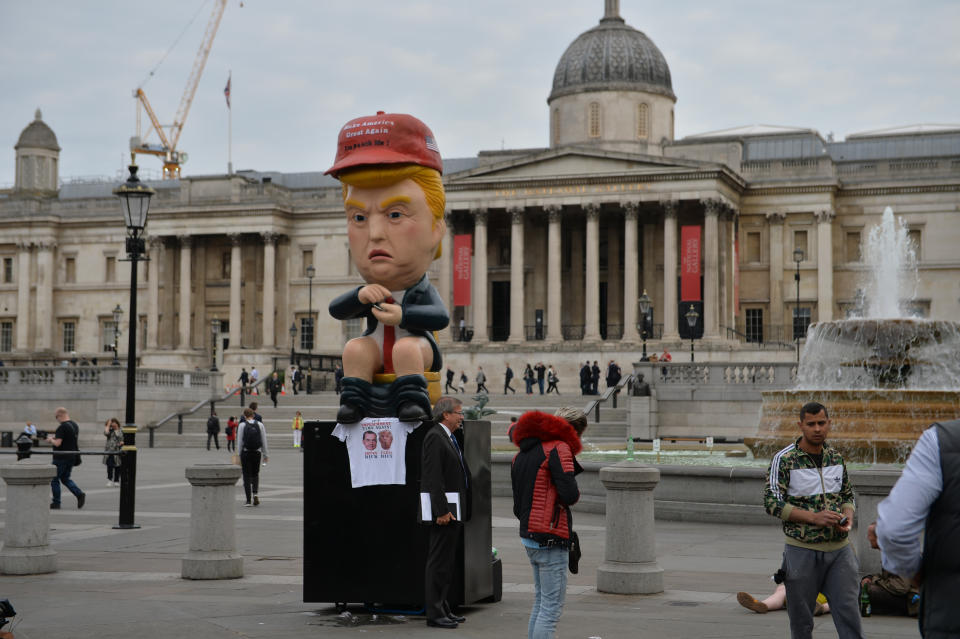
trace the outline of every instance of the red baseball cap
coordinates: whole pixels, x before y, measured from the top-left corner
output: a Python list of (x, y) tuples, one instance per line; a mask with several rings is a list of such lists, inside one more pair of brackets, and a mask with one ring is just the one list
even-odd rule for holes
[(338, 137), (335, 164), (324, 173), (335, 176), (346, 169), (366, 165), (411, 163), (434, 169), (442, 173), (442, 159), (433, 133), (422, 121), (408, 114), (388, 114), (379, 110), (376, 115), (352, 119), (343, 126)]

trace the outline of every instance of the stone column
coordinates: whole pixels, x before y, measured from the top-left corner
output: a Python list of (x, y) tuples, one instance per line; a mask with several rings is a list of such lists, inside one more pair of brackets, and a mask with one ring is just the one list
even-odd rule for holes
[(506, 210), (511, 215), (511, 258), (510, 271), (511, 275), (510, 296), (510, 333), (508, 341), (512, 343), (521, 343), (525, 341), (524, 313), (525, 305), (524, 268), (524, 209), (520, 207), (511, 207)]
[(677, 218), (678, 202), (671, 200), (661, 202), (664, 210), (664, 263), (663, 328), (663, 340), (679, 340), (677, 310), (678, 312), (677, 269), (677, 254), (678, 250), (677, 237)]
[(623, 301), (623, 341), (636, 342), (641, 338), (637, 329), (638, 313), (637, 300), (639, 299), (638, 290), (638, 212), (639, 206), (637, 202), (628, 202), (623, 204), (624, 216), (624, 278)]
[[(655, 277), (656, 271), (656, 255), (655, 251), (656, 229), (656, 225), (652, 223), (643, 223), (642, 252), (642, 289), (647, 291), (652, 300), (656, 299), (657, 282)], [(664, 310), (660, 309), (661, 317)], [(655, 307), (654, 311), (655, 315), (657, 310)], [(653, 336), (648, 335), (648, 339)]]
[(704, 202), (704, 247), (703, 251), (704, 261), (704, 339), (719, 339), (720, 306), (719, 289), (719, 246), (718, 217), (724, 206), (722, 201), (717, 199), (709, 199)]
[(548, 217), (548, 252), (547, 275), (548, 279), (547, 330), (547, 341), (555, 343), (562, 341), (562, 318), (561, 314), (562, 294), (562, 264), (561, 260), (562, 244), (561, 235), (562, 213), (562, 206), (554, 204), (545, 207)]
[(621, 594), (650, 594), (663, 592), (663, 571), (657, 562), (655, 548), (654, 502), (653, 492), (660, 479), (659, 469), (633, 461), (626, 461), (600, 470), (600, 479), (606, 490), (606, 513), (605, 518), (606, 538), (604, 558), (597, 571), (597, 591)]
[(242, 336), (241, 327), (241, 278), (242, 272), (241, 249), (241, 234), (234, 233), (226, 235), (231, 242), (230, 290), (229, 295), (230, 302), (229, 313), (229, 350), (241, 349)]
[(185, 474), (192, 487), (190, 544), (188, 553), (182, 558), (182, 579), (227, 579), (243, 577), (243, 558), (236, 550), (235, 519), (235, 486), (241, 475), (241, 467), (229, 464), (200, 464), (186, 468)]
[(159, 265), (163, 240), (159, 237), (153, 236), (148, 239), (149, 260), (147, 264), (148, 274), (147, 320), (146, 335), (146, 347), (149, 351), (158, 349), (159, 343)]
[(445, 214), (446, 230), (442, 243), (442, 248), (440, 260), (440, 270), (438, 286), (438, 291), (451, 317), (451, 324), (447, 329), (439, 332), (439, 339), (441, 343), (452, 343), (452, 335), (454, 330), (459, 330), (452, 318), (454, 318), (452, 298), (452, 260), (454, 229), (451, 211), (447, 210)]
[[(784, 305), (783, 283), (784, 269), (783, 241), (784, 223), (787, 214), (781, 211), (774, 211), (766, 214), (769, 230), (769, 321), (770, 325), (780, 331), (784, 331), (785, 310)], [(779, 336), (775, 335), (769, 336), (774, 340), (789, 341), (784, 333)]]
[(487, 322), (488, 287), (487, 280), (488, 275), (487, 262), (487, 229), (488, 213), (486, 208), (480, 208), (471, 211), (475, 223), (474, 238), (474, 260), (473, 279), (474, 283), (473, 298), (473, 342), (484, 343), (488, 341)]
[(16, 350), (22, 352), (27, 352), (31, 350), (29, 343), (30, 312), (30, 242), (20, 240), (17, 244), (18, 252), (18, 270), (17, 313)]
[(817, 322), (833, 320), (833, 295), (832, 224), (835, 214), (832, 210), (822, 210), (815, 213), (817, 220), (817, 278), (818, 286), (817, 291), (818, 305)]
[[(607, 326), (616, 324), (623, 325), (623, 288), (621, 282), (620, 245), (623, 234), (618, 217), (611, 217), (607, 231), (607, 289), (608, 293), (607, 306)], [(607, 339), (613, 339), (608, 327)]]
[(262, 348), (271, 350), (275, 344), (275, 285), (276, 249), (277, 233), (265, 232), (262, 236), (264, 243), (264, 264), (263, 295)]
[(56, 476), (56, 467), (49, 463), (30, 460), (24, 460), (13, 464), (0, 466), (0, 475), (7, 485), (7, 495), (3, 545), (0, 555), (0, 573), (19, 575), (48, 573), (57, 571), (56, 553), (49, 545), (48, 540), (50, 517), (49, 501), (51, 480)]
[(192, 275), (191, 271), (192, 261), (192, 236), (188, 235), (178, 235), (180, 243), (180, 263), (179, 267), (180, 279), (179, 302), (179, 342), (178, 349), (185, 350), (191, 350), (191, 311)]
[(52, 333), (53, 321), (53, 300), (54, 266), (53, 252), (56, 245), (52, 241), (38, 242), (36, 285), (35, 346), (36, 351), (61, 350), (58, 348), (54, 349)]
[(584, 341), (600, 341), (599, 322), (599, 222), (600, 207), (599, 203), (589, 203), (584, 206), (586, 217), (586, 235), (585, 248), (586, 252), (585, 285), (585, 324)]

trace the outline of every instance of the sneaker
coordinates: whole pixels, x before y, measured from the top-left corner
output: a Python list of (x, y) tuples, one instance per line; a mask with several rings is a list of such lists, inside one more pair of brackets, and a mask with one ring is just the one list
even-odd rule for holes
[(86, 497), (85, 493), (79, 493), (81, 494), (77, 496), (77, 504), (78, 510), (83, 508), (83, 507), (85, 503), (85, 497)]
[(61, 507), (62, 506), (58, 503), (51, 503), (50, 505), (50, 509), (60, 509)]
[(736, 597), (739, 604), (744, 607), (759, 614), (763, 614), (768, 612), (767, 606), (763, 603), (757, 600), (746, 592), (738, 592)]
[(245, 507), (250, 507), (253, 505), (249, 502), (246, 502), (245, 505)]
[(119, 487), (121, 485), (119, 481), (116, 481), (112, 483), (115, 487)]
[(108, 480), (108, 481), (106, 484), (107, 487), (111, 487), (115, 485), (114, 482)]
[(254, 506), (258, 506), (260, 505), (260, 501), (258, 496), (254, 494), (253, 499), (253, 504)]

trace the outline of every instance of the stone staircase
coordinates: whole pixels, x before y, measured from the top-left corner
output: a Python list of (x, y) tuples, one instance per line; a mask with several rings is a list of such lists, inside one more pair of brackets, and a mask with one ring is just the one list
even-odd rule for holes
[[(278, 396), (278, 408), (274, 409), (268, 395), (254, 396), (252, 401), (259, 401), (258, 412), (262, 415), (267, 432), (269, 447), (292, 447), (291, 425), (297, 409), (301, 411), (305, 420), (334, 420), (340, 399), (334, 392), (322, 392), (309, 395), (303, 394)], [(485, 418), (491, 422), (492, 445), (499, 449), (510, 449), (506, 434), (512, 416), (520, 416), (524, 411), (537, 410), (552, 413), (562, 406), (571, 405), (582, 409), (592, 398), (575, 395), (524, 395), (521, 389), (516, 395), (492, 394), (486, 406), (499, 412)], [(210, 409), (204, 408), (192, 415), (183, 418), (183, 434), (177, 434), (177, 423), (175, 418), (155, 431), (154, 446), (159, 447), (206, 447), (206, 423)], [(601, 422), (595, 422), (593, 414), (588, 415), (589, 423), (584, 440), (594, 444), (619, 444), (625, 441), (628, 417), (625, 405), (625, 396), (618, 399), (618, 409), (613, 409), (609, 401), (601, 405)], [(221, 422), (220, 444), (225, 448), (225, 437), (223, 430), (230, 414), (239, 418), (241, 412), (239, 398), (232, 398), (227, 402), (217, 404), (217, 412)], [(145, 429), (138, 433), (138, 447), (147, 447), (149, 432)], [(458, 395), (468, 407), (474, 405), (473, 395)]]

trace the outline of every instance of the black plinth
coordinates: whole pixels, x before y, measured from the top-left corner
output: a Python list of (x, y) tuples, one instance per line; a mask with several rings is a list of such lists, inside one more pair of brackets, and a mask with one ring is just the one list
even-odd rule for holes
[[(304, 537), (303, 596), (305, 602), (356, 603), (413, 611), (423, 609), (424, 571), (429, 529), (418, 522), (420, 460), (423, 436), (432, 423), (424, 423), (408, 436), (406, 451), (406, 484), (352, 488), (346, 445), (330, 435), (336, 423), (315, 421), (305, 423), (303, 442), (304, 454)], [(464, 525), (464, 534), (458, 547), (451, 605), (470, 604), (492, 597), (495, 592), (491, 562), (492, 529), (491, 525), (490, 422), (467, 422), (458, 437), (472, 472), (472, 518)]]

